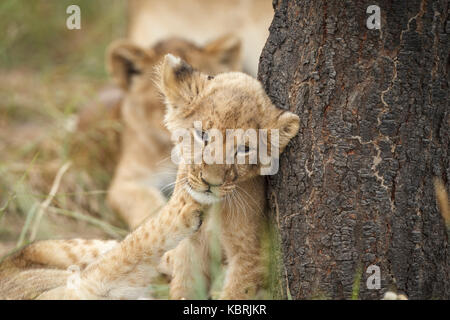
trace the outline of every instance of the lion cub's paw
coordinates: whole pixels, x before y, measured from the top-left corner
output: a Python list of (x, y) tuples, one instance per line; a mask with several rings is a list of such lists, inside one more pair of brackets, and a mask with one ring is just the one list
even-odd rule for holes
[(204, 215), (203, 211), (199, 209), (193, 209), (195, 210), (186, 211), (183, 216), (183, 221), (184, 219), (185, 225), (191, 230), (189, 231), (194, 232), (198, 231), (202, 224), (203, 223)]
[(172, 203), (177, 203), (172, 208), (172, 212), (177, 215), (177, 224), (181, 224), (182, 228), (189, 233), (194, 233), (199, 229), (202, 224), (204, 216), (203, 207), (198, 203), (190, 197), (184, 195), (173, 199)]

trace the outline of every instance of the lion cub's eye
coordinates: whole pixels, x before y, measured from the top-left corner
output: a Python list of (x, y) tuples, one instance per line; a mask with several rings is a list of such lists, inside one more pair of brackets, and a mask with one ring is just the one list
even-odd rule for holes
[(206, 146), (209, 141), (209, 137), (207, 132), (199, 130), (195, 129), (197, 130), (194, 130), (195, 134), (196, 135), (194, 135), (197, 140)]
[(244, 145), (240, 145), (237, 150), (237, 153), (245, 154), (249, 153), (251, 149), (248, 146)]

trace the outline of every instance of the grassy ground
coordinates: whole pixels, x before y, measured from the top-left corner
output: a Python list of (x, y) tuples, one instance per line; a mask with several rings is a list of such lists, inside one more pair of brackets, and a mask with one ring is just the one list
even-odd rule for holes
[[(76, 161), (78, 155), (92, 149), (92, 140), (88, 133), (81, 134), (75, 130), (77, 112), (90, 101), (101, 86), (108, 81), (104, 66), (104, 51), (110, 42), (125, 35), (126, 4), (124, 0), (104, 1), (93, 1), (1, 0), (0, 5), (0, 95), (0, 258), (7, 253), (26, 244), (32, 239), (77, 237), (94, 238), (121, 238), (125, 233), (124, 226), (105, 205), (105, 191), (111, 176), (111, 166), (105, 165), (107, 158), (101, 154), (85, 157), (90, 161), (81, 163)], [(77, 3), (81, 9), (81, 30), (70, 30), (66, 29), (66, 6)], [(108, 139), (95, 139), (96, 143), (107, 143)]]

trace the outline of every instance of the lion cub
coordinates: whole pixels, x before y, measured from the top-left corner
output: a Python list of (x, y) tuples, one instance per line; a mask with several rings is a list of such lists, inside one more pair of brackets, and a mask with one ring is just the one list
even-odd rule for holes
[[(183, 160), (179, 166), (177, 183), (182, 184), (191, 196), (206, 207), (208, 211), (205, 221), (198, 233), (182, 241), (178, 247), (164, 256), (162, 266), (172, 277), (170, 292), (172, 298), (195, 298), (195, 282), (198, 275), (194, 271), (200, 269), (205, 284), (210, 280), (210, 255), (209, 241), (215, 222), (219, 221), (220, 242), (228, 265), (223, 289), (220, 298), (225, 299), (253, 299), (263, 283), (264, 275), (264, 255), (261, 249), (261, 239), (267, 225), (265, 187), (265, 178), (259, 174), (270, 164), (260, 157), (265, 149), (273, 160), (277, 161), (280, 153), (297, 133), (299, 128), (299, 117), (293, 113), (276, 108), (264, 91), (260, 82), (243, 73), (233, 72), (211, 76), (197, 71), (184, 61), (171, 55), (167, 55), (161, 68), (160, 77), (160, 87), (166, 99), (167, 110), (165, 117), (165, 124), (172, 133), (179, 154), (183, 155)], [(202, 151), (213, 144), (213, 133), (227, 137), (227, 141), (214, 150), (227, 155), (227, 161), (219, 162), (206, 161), (203, 156), (199, 161), (197, 152), (191, 152), (192, 140), (199, 144)], [(268, 140), (259, 134), (257, 143), (252, 145), (246, 131), (265, 129)], [(190, 133), (194, 138), (186, 144), (179, 139), (181, 131)], [(228, 139), (229, 129), (234, 129), (232, 139)], [(271, 139), (278, 132), (278, 141)], [(255, 158), (259, 161), (249, 161)]]
[(16, 254), (8, 258), (0, 264), (0, 299), (143, 299), (153, 298), (149, 286), (159, 275), (157, 267), (162, 255), (167, 251), (176, 247), (180, 241), (196, 232), (201, 224), (202, 215), (201, 206), (189, 196), (183, 188), (175, 188), (174, 194), (170, 200), (157, 217), (149, 219), (119, 243), (113, 240), (108, 241), (98, 240), (50, 240), (37, 242), (26, 247)]
[(124, 40), (119, 41), (111, 45), (108, 54), (108, 68), (113, 77), (124, 91), (120, 110), (123, 129), (121, 136), (121, 154), (108, 193), (107, 199), (110, 206), (119, 213), (132, 229), (136, 227), (148, 216), (158, 211), (165, 203), (171, 185), (175, 180), (176, 168), (170, 160), (170, 152), (172, 146), (169, 133), (163, 123), (165, 108), (159, 92), (155, 85), (153, 74), (156, 65), (160, 64), (165, 54), (171, 53), (181, 57), (197, 68), (209, 74), (213, 74), (240, 69), (240, 41), (234, 36), (228, 35), (217, 39), (200, 48), (189, 41), (175, 38), (162, 41), (156, 44), (151, 48), (145, 49)]
[[(219, 235), (228, 265), (224, 287), (221, 295), (221, 299), (245, 299), (254, 298), (264, 282), (265, 271), (261, 240), (266, 220), (265, 183), (261, 174), (269, 163), (261, 161), (254, 163), (250, 161), (251, 157), (265, 149), (275, 161), (288, 143), (297, 133), (299, 126), (299, 117), (293, 113), (275, 108), (258, 81), (245, 74), (236, 72), (220, 74), (214, 77), (195, 70), (184, 61), (171, 55), (166, 55), (159, 71), (159, 85), (166, 99), (167, 109), (164, 122), (171, 133), (175, 133), (181, 130), (190, 134), (203, 151), (214, 142), (207, 137), (213, 129), (226, 135), (227, 129), (238, 129), (231, 143), (223, 146), (224, 154), (231, 155), (234, 161), (240, 158), (246, 160), (211, 164), (202, 158), (200, 162), (180, 162), (178, 169), (174, 194), (158, 215), (149, 218), (122, 241), (100, 255), (92, 254), (94, 249), (77, 243), (69, 245), (67, 259), (73, 263), (88, 262), (84, 257), (92, 258), (74, 283), (63, 285), (69, 276), (68, 271), (60, 269), (64, 262), (63, 256), (55, 260), (54, 253), (60, 251), (52, 245), (53, 251), (47, 250), (52, 243), (39, 247), (38, 242), (0, 265), (0, 297), (10, 298), (12, 294), (21, 295), (26, 287), (26, 297), (50, 298), (91, 299), (123, 298), (134, 299), (148, 296), (147, 288), (157, 276), (161, 260), (172, 277), (170, 290), (171, 298), (195, 298), (195, 282), (201, 276), (207, 285), (210, 279), (209, 267), (210, 238), (215, 222), (219, 221)], [(270, 140), (258, 136), (258, 147), (254, 148), (244, 134), (249, 129), (264, 129)], [(179, 152), (187, 160), (196, 156), (173, 134), (173, 142), (180, 147)], [(201, 275), (193, 273), (198, 266), (201, 270)], [(195, 126), (200, 122), (204, 130), (200, 130)], [(278, 140), (271, 138), (279, 131)], [(32, 268), (27, 268), (27, 264), (34, 264)]]

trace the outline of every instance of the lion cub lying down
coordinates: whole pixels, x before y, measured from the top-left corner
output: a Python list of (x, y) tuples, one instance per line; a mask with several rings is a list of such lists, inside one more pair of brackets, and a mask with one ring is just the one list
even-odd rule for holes
[[(119, 243), (115, 241), (87, 240), (52, 240), (37, 242), (28, 246), (18, 253), (6, 259), (0, 266), (0, 299), (127, 299), (150, 298), (148, 287), (159, 274), (156, 267), (165, 252), (177, 246), (182, 239), (193, 234), (201, 224), (201, 208), (183, 189), (175, 190), (173, 197), (158, 217), (148, 220), (132, 233)], [(79, 274), (72, 274), (72, 266), (82, 270)]]
[[(26, 248), (23, 252), (5, 262), (0, 268), (0, 297), (10, 297), (11, 287), (17, 293), (21, 287), (28, 295), (22, 297), (88, 299), (132, 299), (150, 297), (146, 289), (158, 273), (158, 264), (164, 262), (167, 272), (172, 275), (170, 292), (171, 298), (194, 298), (194, 269), (199, 266), (204, 282), (209, 283), (209, 237), (211, 233), (211, 224), (220, 220), (219, 236), (228, 266), (224, 285), (220, 298), (225, 299), (252, 299), (263, 285), (265, 273), (261, 240), (266, 220), (265, 186), (261, 171), (267, 164), (262, 162), (250, 163), (249, 159), (256, 150), (246, 143), (249, 141), (238, 133), (235, 141), (224, 149), (233, 148), (232, 157), (245, 159), (245, 163), (234, 161), (228, 164), (209, 164), (202, 159), (191, 164), (186, 161), (179, 164), (174, 194), (158, 215), (147, 220), (122, 241), (101, 255), (92, 253), (94, 249), (79, 242), (71, 246), (65, 242), (69, 263), (87, 263), (76, 286), (63, 283), (68, 274), (54, 266), (55, 252), (45, 250), (51, 242), (39, 247), (39, 242)], [(278, 129), (280, 139), (265, 141), (267, 149), (275, 159), (299, 129), (298, 115), (275, 108), (258, 81), (242, 73), (224, 73), (213, 77), (195, 70), (184, 61), (171, 55), (166, 55), (159, 71), (159, 85), (166, 99), (167, 109), (164, 122), (171, 133), (183, 129), (192, 134), (203, 151), (212, 141), (207, 136), (212, 128), (225, 135), (227, 129), (267, 129), (268, 135), (273, 136)], [(173, 139), (187, 159), (195, 155), (186, 151), (178, 139)], [(17, 272), (13, 270), (26, 268), (30, 261), (35, 262), (35, 268)], [(57, 258), (59, 266), (64, 265), (64, 256)], [(203, 131), (194, 126), (198, 122), (202, 123)], [(200, 216), (204, 221), (200, 227)]]

